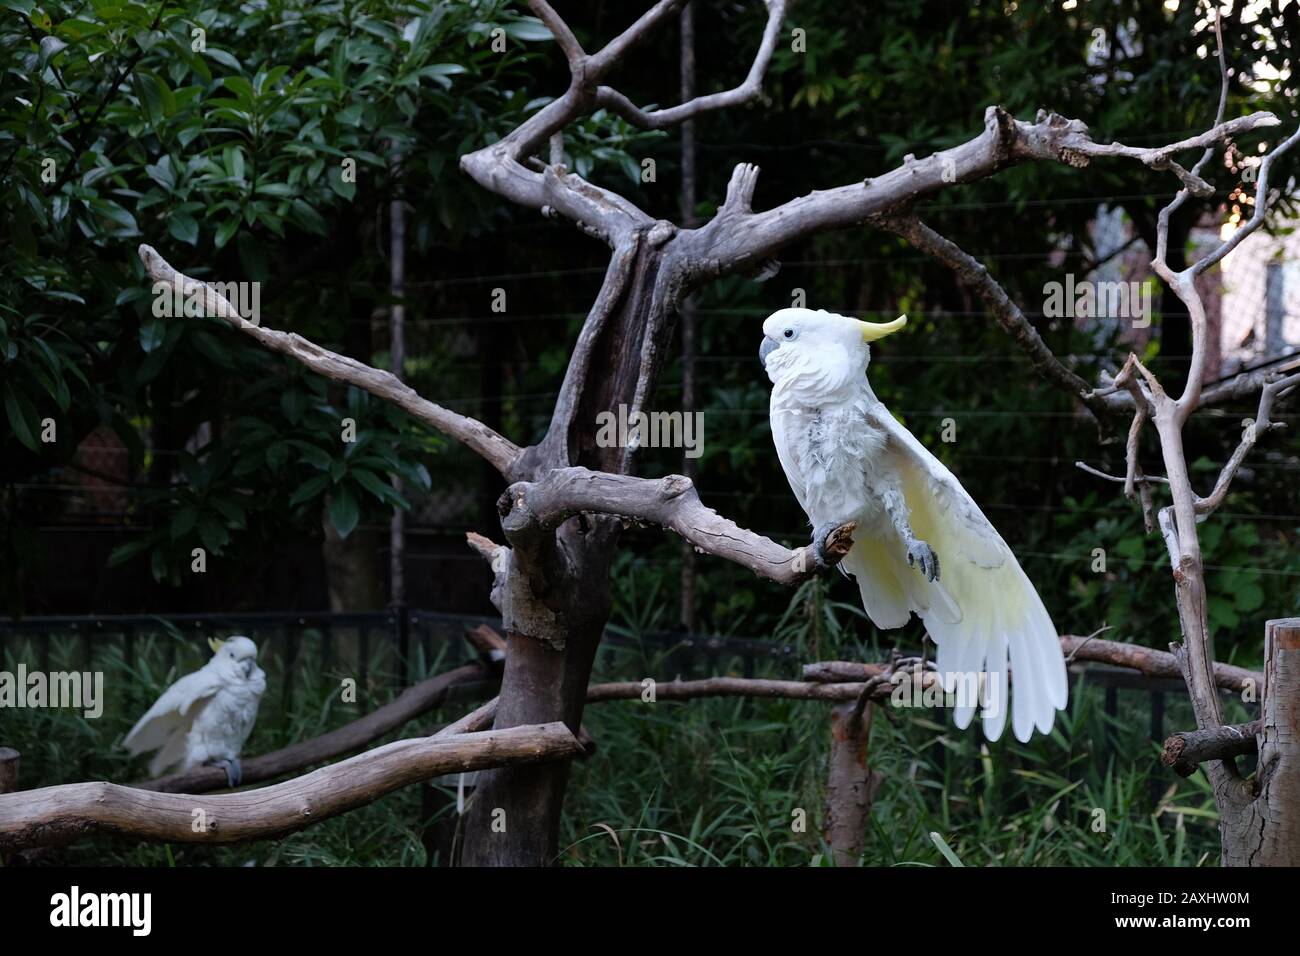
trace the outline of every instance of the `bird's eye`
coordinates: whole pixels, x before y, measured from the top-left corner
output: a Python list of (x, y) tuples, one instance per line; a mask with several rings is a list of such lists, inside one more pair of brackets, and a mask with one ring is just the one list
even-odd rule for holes
[(783, 337), (787, 340), (791, 340), (795, 338), (795, 330), (792, 328), (786, 328), (783, 332)]

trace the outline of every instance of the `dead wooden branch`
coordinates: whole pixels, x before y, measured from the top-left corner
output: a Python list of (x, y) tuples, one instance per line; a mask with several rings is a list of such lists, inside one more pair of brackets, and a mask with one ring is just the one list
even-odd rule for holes
[(868, 761), (868, 746), (874, 707), (868, 705), (864, 711), (859, 711), (856, 703), (843, 703), (831, 708), (831, 740), (823, 832), (837, 866), (856, 866), (861, 855), (868, 819), (876, 795), (885, 779), (880, 772), (872, 770)]
[[(1062, 650), (1068, 659), (1097, 662), (1132, 669), (1152, 678), (1181, 678), (1181, 673), (1175, 654), (1133, 644), (1062, 634), (1060, 641)], [(848, 661), (823, 661), (803, 665), (803, 680), (811, 682), (826, 683), (867, 681), (886, 673), (888, 665)], [(1249, 689), (1259, 694), (1264, 675), (1240, 667), (1220, 663), (1215, 665), (1214, 671), (1217, 684), (1222, 689), (1240, 693)]]
[(356, 386), (403, 409), (420, 421), (466, 445), (490, 463), (505, 477), (510, 478), (521, 449), (477, 420), (451, 411), (425, 399), (392, 374), (323, 348), (295, 334), (269, 329), (244, 319), (232, 304), (207, 284), (179, 273), (150, 246), (141, 244), (138, 253), (150, 278), (178, 291), (187, 301), (195, 297), (202, 299), (204, 315), (220, 318), (272, 350), (290, 356), (317, 373), (333, 380)]
[(961, 283), (976, 293), (989, 309), (994, 318), (1026, 355), (1037, 372), (1053, 384), (1071, 394), (1097, 413), (1121, 411), (1124, 405), (1118, 395), (1099, 395), (1087, 382), (1060, 362), (1022, 311), (982, 263), (911, 214), (885, 214), (872, 219), (873, 223), (904, 238), (912, 247), (933, 257), (948, 267)]
[(731, 90), (695, 97), (677, 106), (644, 112), (617, 90), (607, 86), (598, 87), (595, 104), (621, 116), (634, 125), (646, 129), (664, 129), (678, 125), (704, 112), (742, 104), (754, 99), (760, 94), (762, 81), (776, 46), (785, 12), (785, 0), (765, 0), (768, 10), (768, 19), (758, 51), (744, 82)]
[[(491, 675), (482, 664), (472, 663), (432, 677), (403, 691), (395, 700), (340, 728), (267, 754), (251, 757), (242, 762), (243, 784), (252, 784), (282, 776), (360, 749), (442, 704), (455, 685), (490, 679)], [(226, 771), (215, 767), (203, 766), (181, 773), (133, 784), (135, 788), (168, 793), (201, 793), (227, 788)]]
[[(674, 531), (700, 550), (747, 567), (759, 576), (783, 584), (793, 584), (812, 576), (820, 569), (811, 544), (791, 551), (763, 536), (742, 528), (703, 505), (691, 480), (675, 474), (661, 479), (646, 479), (573, 467), (553, 470), (540, 481), (515, 483), (503, 497), (503, 526), (509, 531), (530, 526), (551, 531), (573, 515), (595, 513), (651, 522)], [(848, 523), (830, 535), (826, 549), (829, 564), (837, 563), (851, 548), (854, 523)]]
[(1259, 720), (1240, 725), (1224, 725), (1207, 729), (1170, 735), (1164, 742), (1161, 758), (1161, 762), (1182, 777), (1189, 777), (1196, 771), (1201, 762), (1211, 760), (1222, 760), (1254, 753), (1258, 750), (1256, 736), (1261, 730), (1262, 724)]
[[(688, 681), (656, 681), (653, 685), (654, 700), (682, 700), (709, 697), (744, 697), (855, 702), (864, 685), (860, 683), (819, 684), (785, 680), (722, 676)], [(642, 681), (594, 684), (588, 688), (586, 700), (590, 703), (618, 700), (640, 699), (651, 691)]]
[(1137, 159), (1149, 165), (1165, 163), (1170, 154), (1208, 142), (1222, 142), (1252, 129), (1276, 125), (1279, 120), (1271, 113), (1259, 112), (1224, 123), (1196, 137), (1167, 146), (1140, 150), (1116, 144), (1096, 144), (1084, 123), (1041, 111), (1033, 124), (1018, 120), (999, 107), (991, 106), (986, 110), (984, 132), (968, 142), (919, 160), (909, 156), (900, 167), (878, 177), (853, 184), (816, 191), (760, 213), (725, 210), (699, 230), (698, 251), (715, 262), (719, 275), (751, 266), (774, 255), (781, 247), (820, 232), (845, 228), (906, 207), (919, 198), (956, 184), (985, 178), (1015, 163), (1038, 161), (1062, 162), (1075, 167), (1086, 165), (1092, 157), (1114, 156)]
[(1222, 470), (1210, 495), (1196, 498), (1195, 506), (1197, 513), (1203, 515), (1212, 514), (1222, 503), (1240, 467), (1260, 436), (1271, 430), (1285, 428), (1285, 423), (1271, 421), (1270, 417), (1273, 403), (1300, 384), (1300, 374), (1294, 374), (1268, 383), (1262, 389), (1256, 418), (1243, 421), (1243, 435), (1239, 444)]
[(201, 796), (155, 792), (101, 782), (64, 785), (0, 796), (0, 851), (65, 843), (92, 833), (116, 833), (146, 840), (201, 843), (225, 843), (282, 836), (371, 802), (398, 788), (445, 774), (572, 756), (582, 751), (577, 738), (561, 723), (398, 741), (294, 779), (254, 791)]

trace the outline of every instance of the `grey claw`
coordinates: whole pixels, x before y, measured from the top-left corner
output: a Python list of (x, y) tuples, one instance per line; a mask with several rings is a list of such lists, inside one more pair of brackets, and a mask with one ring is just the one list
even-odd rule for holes
[(816, 568), (823, 569), (829, 566), (825, 549), (828, 537), (841, 523), (832, 523), (814, 526), (812, 538), (812, 553)]
[(908, 548), (907, 559), (910, 566), (917, 567), (928, 581), (938, 581), (940, 574), (939, 558), (937, 554), (925, 541), (916, 540)]
[(227, 780), (228, 788), (233, 789), (238, 787), (242, 780), (242, 767), (240, 759), (237, 757), (232, 760), (224, 760), (212, 761), (210, 765), (222, 768), (226, 774)]

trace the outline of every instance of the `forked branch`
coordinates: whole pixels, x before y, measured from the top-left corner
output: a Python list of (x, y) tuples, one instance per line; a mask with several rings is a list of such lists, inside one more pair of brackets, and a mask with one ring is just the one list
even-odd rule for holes
[(173, 290), (187, 301), (201, 301), (203, 314), (219, 318), (272, 350), (290, 356), (317, 373), (333, 380), (356, 386), (405, 410), (415, 418), (464, 444), (490, 463), (507, 479), (514, 477), (513, 470), (520, 453), (517, 446), (481, 422), (459, 414), (429, 401), (392, 374), (323, 348), (296, 334), (266, 328), (245, 319), (233, 305), (209, 285), (178, 272), (149, 245), (140, 245), (138, 252), (149, 277)]
[[(765, 537), (735, 524), (703, 505), (691, 480), (675, 474), (661, 479), (648, 479), (572, 467), (553, 470), (536, 482), (519, 482), (508, 488), (502, 500), (503, 526), (509, 534), (517, 535), (526, 528), (549, 532), (571, 517), (584, 513), (610, 515), (653, 523), (676, 532), (701, 551), (743, 565), (761, 577), (782, 584), (795, 584), (817, 573), (821, 566), (811, 545), (790, 550)], [(826, 564), (836, 564), (850, 549), (855, 525), (850, 522), (830, 534), (825, 546)]]

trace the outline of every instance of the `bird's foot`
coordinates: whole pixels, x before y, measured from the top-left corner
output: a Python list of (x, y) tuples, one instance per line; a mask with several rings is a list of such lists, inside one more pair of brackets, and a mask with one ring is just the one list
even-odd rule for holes
[(242, 780), (242, 767), (240, 759), (238, 757), (228, 760), (218, 760), (210, 761), (209, 765), (221, 768), (225, 771), (229, 788), (233, 789), (238, 787)]
[(819, 569), (824, 569), (836, 563), (847, 553), (852, 543), (851, 536), (856, 527), (856, 522), (840, 521), (816, 525), (813, 530), (811, 549), (815, 566)]
[(895, 651), (892, 655), (888, 666), (891, 674), (909, 673), (914, 674), (926, 672), (933, 672), (937, 670), (934, 662), (923, 656), (901, 656)]
[(939, 557), (930, 545), (923, 540), (913, 540), (908, 546), (907, 557), (909, 566), (917, 567), (926, 579), (932, 582), (938, 580), (940, 575)]

